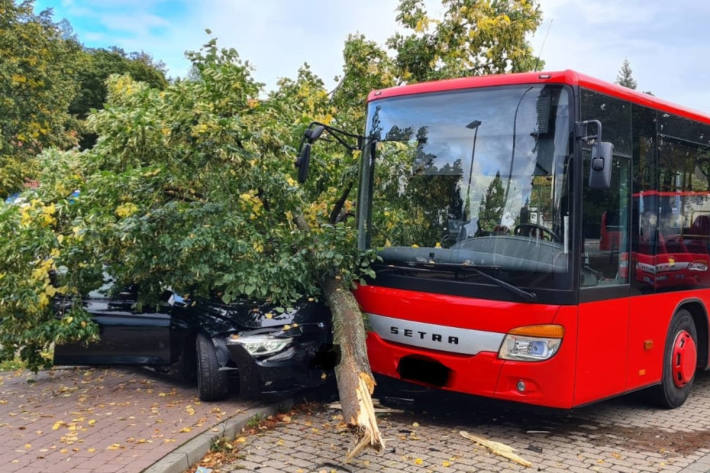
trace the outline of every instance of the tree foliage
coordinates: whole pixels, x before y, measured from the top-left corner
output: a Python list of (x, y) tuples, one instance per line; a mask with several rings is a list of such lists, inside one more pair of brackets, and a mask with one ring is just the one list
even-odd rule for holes
[(52, 21), (50, 11), (34, 14), (32, 1), (27, 1), (17, 4), (12, 0), (0, 0), (0, 104), (0, 114), (3, 124), (0, 130), (0, 196), (4, 196), (21, 188), (26, 179), (32, 176), (37, 167), (36, 154), (46, 147), (67, 147), (77, 142), (68, 108), (76, 92), (76, 59), (80, 49), (76, 43), (63, 37), (62, 29)]
[(162, 89), (167, 86), (167, 80), (165, 76), (165, 67), (161, 62), (155, 63), (149, 54), (141, 52), (126, 53), (122, 48), (113, 47), (108, 49), (84, 49), (78, 59), (80, 66), (77, 72), (78, 89), (77, 93), (69, 107), (69, 112), (80, 119), (85, 119), (92, 109), (98, 110), (102, 108), (108, 92), (106, 81), (113, 74), (127, 74), (134, 80), (146, 83), (152, 87)]
[(0, 196), (4, 197), (20, 189), (27, 180), (37, 178), (38, 163), (35, 156), (45, 148), (52, 147), (66, 149), (79, 143), (85, 148), (93, 145), (95, 137), (86, 131), (82, 122), (91, 110), (102, 108), (107, 92), (106, 81), (111, 74), (129, 74), (132, 78), (158, 88), (167, 86), (163, 64), (154, 62), (146, 53), (127, 53), (118, 48), (102, 49), (83, 49), (67, 20), (54, 23), (50, 9), (35, 15), (33, 1), (28, 0), (18, 4), (11, 0), (0, 0), (0, 50), (3, 60), (0, 64), (0, 113), (3, 118), (3, 126), (0, 132)]
[(398, 33), (388, 40), (388, 45), (397, 52), (396, 61), (398, 76), (409, 82), (510, 72), (519, 72), (533, 69), (539, 61), (533, 54), (526, 37), (536, 30), (541, 21), (541, 12), (536, 2), (527, 0), (442, 0), (445, 10), (442, 18), (433, 18), (427, 13), (423, 0), (401, 0), (398, 7), (397, 21), (408, 31), (404, 34)]

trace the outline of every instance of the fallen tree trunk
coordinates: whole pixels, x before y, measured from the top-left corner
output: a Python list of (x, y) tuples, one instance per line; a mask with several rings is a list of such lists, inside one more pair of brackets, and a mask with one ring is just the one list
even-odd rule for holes
[[(339, 351), (339, 362), (334, 368), (344, 420), (358, 436), (358, 441), (345, 458), (346, 463), (368, 446), (380, 451), (384, 448), (384, 442), (378, 427), (372, 400), (375, 384), (367, 356), (366, 337), (363, 315), (353, 294), (337, 275), (322, 280), (320, 285), (332, 315), (333, 335), (333, 343)], [(310, 226), (301, 214), (295, 217), (296, 224), (301, 231), (310, 231)]]
[(375, 383), (369, 364), (365, 340), (366, 336), (362, 314), (352, 293), (339, 279), (334, 278), (322, 281), (322, 287), (326, 301), (332, 313), (334, 343), (340, 352), (340, 360), (335, 369), (338, 391), (345, 422), (353, 428), (360, 439), (346, 456), (346, 463), (368, 445), (380, 451), (385, 445), (378, 427), (371, 395), (374, 391)]

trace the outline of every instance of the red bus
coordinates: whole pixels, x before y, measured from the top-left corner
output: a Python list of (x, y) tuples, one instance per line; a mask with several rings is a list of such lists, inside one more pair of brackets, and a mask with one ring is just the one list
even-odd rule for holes
[(708, 368), (708, 310), (710, 299), (710, 118), (650, 96), (569, 71), (502, 75), (431, 82), (374, 91), (369, 96), (358, 206), (358, 242), (361, 249), (377, 249), (376, 278), (356, 290), (356, 296), (368, 319), (368, 351), (373, 372), (383, 376), (457, 392), (559, 408), (570, 408), (649, 387), (660, 404), (674, 408), (686, 401), (697, 370)]

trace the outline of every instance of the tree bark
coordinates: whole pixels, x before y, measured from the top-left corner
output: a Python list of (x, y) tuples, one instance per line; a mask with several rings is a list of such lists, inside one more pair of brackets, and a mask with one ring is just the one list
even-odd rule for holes
[(335, 371), (344, 420), (355, 432), (359, 440), (347, 455), (346, 462), (356, 456), (362, 449), (369, 446), (379, 451), (384, 448), (384, 442), (378, 427), (371, 395), (374, 391), (375, 383), (370, 367), (367, 354), (365, 330), (363, 316), (351, 291), (343, 285), (342, 281), (336, 278), (331, 278), (320, 283), (332, 315), (334, 344), (339, 348), (340, 359)]
[[(353, 429), (359, 440), (348, 453), (345, 459), (346, 463), (368, 446), (380, 451), (384, 448), (384, 442), (378, 427), (372, 399), (375, 383), (368, 360), (366, 342), (366, 336), (363, 315), (353, 294), (343, 283), (339, 276), (325, 278), (320, 283), (327, 304), (331, 310), (333, 329), (333, 343), (339, 351), (339, 363), (334, 367), (344, 421)], [(310, 231), (310, 226), (302, 215), (296, 215), (295, 222), (301, 231)]]

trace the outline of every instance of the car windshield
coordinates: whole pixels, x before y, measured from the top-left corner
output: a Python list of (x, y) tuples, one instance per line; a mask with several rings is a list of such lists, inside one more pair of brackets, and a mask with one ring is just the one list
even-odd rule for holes
[(556, 85), (531, 85), (415, 95), (378, 100), (371, 103), (368, 112), (367, 142), (364, 153), (359, 222), (360, 246), (376, 248), (385, 263), (412, 265), (417, 263), (487, 267), (506, 274), (506, 279), (529, 285), (540, 285), (544, 279), (539, 276), (560, 274), (568, 271), (569, 224), (568, 214), (569, 99), (567, 89)]

